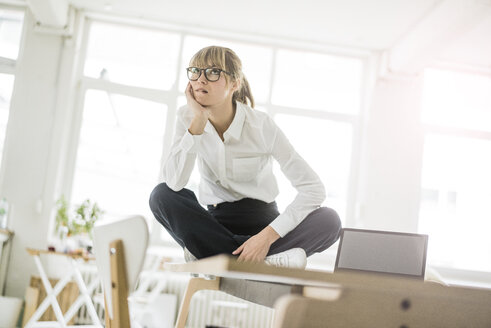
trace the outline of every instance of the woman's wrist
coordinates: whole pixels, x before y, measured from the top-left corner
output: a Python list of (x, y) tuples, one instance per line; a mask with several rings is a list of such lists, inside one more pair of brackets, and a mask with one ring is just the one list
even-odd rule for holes
[(193, 135), (198, 135), (203, 134), (207, 121), (207, 119), (198, 118), (195, 116), (192, 121), (188, 129), (189, 132)]
[(280, 235), (270, 226), (265, 227), (262, 232), (264, 232), (268, 241), (269, 241), (270, 245), (280, 238)]

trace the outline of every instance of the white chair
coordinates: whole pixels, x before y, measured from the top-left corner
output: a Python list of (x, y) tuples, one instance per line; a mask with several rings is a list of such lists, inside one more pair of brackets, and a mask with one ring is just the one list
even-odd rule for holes
[(94, 249), (96, 257), (96, 263), (102, 283), (104, 292), (106, 315), (106, 328), (131, 328), (128, 304), (128, 295), (130, 291), (134, 290), (139, 274), (143, 266), (149, 238), (148, 227), (145, 219), (141, 216), (133, 216), (128, 218), (106, 221), (97, 224), (94, 228)]

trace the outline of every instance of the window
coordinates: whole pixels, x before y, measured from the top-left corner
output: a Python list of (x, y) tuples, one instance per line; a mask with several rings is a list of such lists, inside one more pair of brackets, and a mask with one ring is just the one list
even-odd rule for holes
[(148, 218), (152, 217), (148, 204), (149, 195), (156, 183), (158, 176), (162, 151), (162, 143), (166, 117), (166, 105), (127, 96), (113, 94), (98, 90), (88, 90), (86, 94), (81, 133), (80, 137), (72, 197), (72, 202), (79, 203), (88, 198), (97, 202), (108, 215), (117, 215), (140, 214)]
[(23, 12), (11, 10), (4, 9), (0, 8), (0, 58), (2, 57), (11, 59), (15, 60), (18, 56), (19, 49), (24, 16)]
[[(293, 115), (278, 114), (275, 119), (278, 125), (285, 133), (296, 150), (309, 164), (319, 176), (325, 185), (327, 196), (326, 203), (337, 211), (340, 216), (344, 221), (347, 204), (347, 197), (350, 171), (353, 128), (351, 124)], [(279, 207), (284, 208), (294, 199), (296, 192), (287, 179), (280, 173), (279, 166), (276, 162), (275, 170), (281, 192), (277, 200)]]
[[(86, 198), (91, 198), (110, 214), (140, 213), (156, 223), (148, 207), (149, 194), (158, 181), (161, 159), (171, 145), (177, 108), (185, 104), (184, 90), (188, 82), (185, 71), (193, 54), (205, 46), (218, 45), (232, 48), (243, 61), (243, 71), (250, 83), (257, 110), (268, 112), (285, 132), (297, 150), (322, 178), (328, 193), (327, 202), (344, 218), (348, 204), (348, 192), (350, 185), (351, 155), (354, 141), (355, 125), (359, 111), (363, 65), (361, 60), (310, 52), (296, 51), (247, 42), (206, 37), (196, 35), (97, 22), (91, 22), (84, 69), (86, 86), (83, 92), (83, 117), (73, 184), (72, 202), (80, 202)], [(297, 193), (276, 166), (275, 171), (282, 192), (277, 200), (280, 210), (284, 209)], [(196, 166), (186, 187), (197, 193), (200, 176)], [(168, 241), (172, 240), (162, 228), (161, 239)], [(316, 146), (322, 140), (322, 150), (312, 147), (314, 137)], [(148, 94), (158, 94), (162, 97), (147, 99)], [(126, 35), (122, 40), (114, 39), (113, 35)]]
[(10, 102), (14, 81), (14, 76), (7, 74), (0, 74), (0, 163), (1, 161), (1, 157), (3, 153), (3, 147), (5, 139), (5, 135), (9, 114)]
[[(279, 49), (275, 58), (273, 48), (192, 36), (185, 38), (182, 62), (184, 70), (193, 54), (203, 47), (214, 44), (228, 47), (234, 50), (243, 61), (244, 73), (248, 79), (259, 110), (274, 107), (274, 119), (287, 135), (296, 149), (316, 171), (325, 185), (328, 195), (326, 202), (337, 211), (345, 222), (351, 163), (351, 156), (353, 140), (353, 123), (360, 106), (361, 82), (363, 66), (361, 60), (343, 58), (322, 54)], [(284, 210), (296, 195), (296, 191), (280, 170), (279, 166), (275, 162), (274, 170), (281, 192), (277, 199), (279, 209)], [(199, 181), (199, 176), (196, 166), (188, 185), (196, 192)], [(329, 117), (329, 113), (342, 113), (346, 115), (345, 121), (338, 121)], [(180, 87), (183, 93), (187, 82), (186, 76), (181, 74)], [(315, 109), (323, 112), (324, 118), (312, 114), (308, 109)], [(312, 146), (319, 144), (322, 139), (323, 150)], [(272, 76), (272, 65), (275, 65), (276, 76)], [(272, 100), (268, 101), (271, 94)]]
[[(93, 22), (91, 25), (87, 56), (84, 73), (88, 77), (99, 78), (102, 71), (105, 79), (116, 83), (162, 90), (169, 90), (174, 84), (176, 77), (176, 71), (180, 38), (178, 34), (147, 29)], [(125, 37), (113, 37), (119, 35)]]
[[(271, 103), (275, 108), (275, 120), (284, 131), (297, 151), (312, 167), (319, 175), (326, 188), (327, 195), (326, 204), (336, 210), (345, 225), (350, 184), (351, 156), (353, 150), (355, 126), (360, 107), (361, 86), (363, 67), (362, 61), (358, 59), (338, 57), (326, 54), (279, 49), (276, 56)], [(275, 172), (279, 180), (281, 193), (278, 199), (279, 208), (284, 209), (297, 193), (275, 165)]]
[(0, 8), (0, 162), (2, 157), (6, 131), (8, 121), (11, 97), (15, 79), (13, 74), (15, 67), (15, 60), (17, 59), (19, 50), (23, 20), (23, 13), (18, 11), (8, 10)]
[(277, 56), (274, 84), (271, 103), (283, 106), (318, 110), (350, 114), (355, 114), (359, 112), (360, 104), (362, 69), (362, 62), (356, 59), (344, 58), (315, 53), (285, 50), (279, 50)]
[(425, 72), (425, 81), (422, 119), (427, 125), (424, 147), (419, 230), (429, 234), (429, 260), (434, 265), (478, 271), (491, 271), (491, 242), (489, 238), (491, 210), (488, 205), (491, 193), (491, 134), (487, 133), (491, 128), (491, 78), (487, 77), (432, 69)]

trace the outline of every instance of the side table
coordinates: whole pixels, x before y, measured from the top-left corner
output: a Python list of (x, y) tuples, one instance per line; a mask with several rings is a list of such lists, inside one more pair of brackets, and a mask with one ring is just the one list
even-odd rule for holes
[[(86, 305), (87, 310), (92, 321), (93, 325), (86, 325), (82, 327), (94, 327), (103, 328), (98, 316), (93, 302), (90, 296), (100, 282), (98, 278), (93, 280), (87, 287), (80, 272), (78, 263), (81, 261), (93, 261), (94, 257), (88, 257), (76, 254), (69, 254), (36, 249), (27, 248), (27, 251), (34, 259), (47, 295), (26, 324), (25, 328), (42, 327), (52, 327), (53, 325), (61, 327), (75, 327), (80, 328), (80, 325), (74, 326), (68, 326), (67, 324), (77, 312), (82, 305)], [(68, 258), (71, 266), (70, 270), (62, 277), (54, 287), (52, 287), (46, 274), (40, 256), (42, 254), (49, 256), (64, 256)], [(64, 315), (57, 300), (57, 296), (72, 279), (77, 283), (79, 289), (80, 295), (70, 307)], [(38, 321), (50, 305), (55, 313), (57, 321)]]
[(0, 229), (0, 295), (4, 295), (5, 292), (6, 278), (10, 254), (11, 244), (12, 246), (12, 239), (14, 234), (11, 230)]

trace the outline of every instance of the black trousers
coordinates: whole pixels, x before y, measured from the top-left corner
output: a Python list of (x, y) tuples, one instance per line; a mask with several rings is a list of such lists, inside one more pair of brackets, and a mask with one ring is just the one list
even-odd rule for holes
[[(247, 198), (234, 202), (221, 203), (216, 206), (208, 205), (208, 211), (200, 205), (195, 195), (191, 190), (185, 189), (176, 192), (169, 188), (164, 182), (155, 187), (151, 194), (149, 202), (153, 214), (180, 246), (185, 247), (198, 259), (223, 253), (230, 254), (249, 238), (259, 232), (273, 221), (279, 214), (276, 202), (268, 203), (255, 199)], [(309, 256), (317, 252), (321, 252), (328, 248), (337, 240), (341, 226), (338, 214), (332, 209), (325, 207), (320, 207), (312, 212), (294, 229), (271, 245), (268, 255), (275, 254), (293, 248), (299, 247), (304, 249)]]

